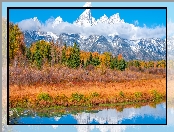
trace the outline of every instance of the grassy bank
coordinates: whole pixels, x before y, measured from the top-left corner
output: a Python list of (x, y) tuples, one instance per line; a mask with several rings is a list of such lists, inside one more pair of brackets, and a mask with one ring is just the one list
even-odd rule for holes
[(10, 85), (10, 94), (9, 99), (11, 108), (19, 107), (26, 108), (43, 108), (48, 107), (46, 108), (57, 106), (98, 106), (101, 104), (113, 104), (127, 102), (153, 102), (159, 100), (164, 100), (166, 97), (166, 82), (165, 78), (161, 79), (141, 80), (130, 81), (120, 83), (118, 82), (112, 82), (108, 83), (102, 82), (88, 82), (80, 83), (74, 82), (45, 85), (20, 86), (16, 85)]

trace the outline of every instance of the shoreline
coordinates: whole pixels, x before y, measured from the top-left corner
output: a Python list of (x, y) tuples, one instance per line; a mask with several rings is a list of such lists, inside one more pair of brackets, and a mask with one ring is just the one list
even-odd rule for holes
[(166, 100), (161, 100), (163, 101), (155, 102), (132, 102), (112, 104), (104, 104), (97, 106), (90, 107), (82, 106), (81, 107), (77, 106), (66, 107), (62, 106), (58, 106), (47, 108), (40, 109), (24, 108), (16, 107), (18, 108), (12, 108), (10, 111), (10, 118), (11, 118), (17, 114), (19, 116), (24, 116), (24, 117), (28, 115), (29, 113), (30, 117), (32, 114), (33, 116), (37, 113), (38, 116), (43, 117), (47, 117), (60, 116), (68, 114), (75, 114), (83, 112), (96, 112), (101, 110), (102, 109), (114, 109), (119, 112), (121, 112), (126, 108), (140, 108), (147, 105), (151, 107), (152, 108), (156, 108), (156, 106), (162, 103), (166, 103)]
[(154, 102), (158, 100), (162, 100), (166, 99), (166, 78), (160, 79), (138, 80), (121, 83), (115, 82), (105, 83), (107, 82), (89, 82), (83, 83), (77, 82), (61, 83), (54, 85), (53, 84), (49, 85), (42, 85), (24, 86), (10, 85), (10, 89), (9, 100), (10, 108), (20, 107), (37, 108), (37, 107), (42, 108), (56, 106), (97, 106), (100, 104), (110, 104), (139, 101), (140, 102)]

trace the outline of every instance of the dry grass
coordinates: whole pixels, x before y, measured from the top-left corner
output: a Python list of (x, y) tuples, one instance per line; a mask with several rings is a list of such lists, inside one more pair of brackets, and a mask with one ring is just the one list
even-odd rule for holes
[(76, 69), (72, 69), (58, 65), (55, 67), (46, 67), (41, 70), (33, 69), (35, 68), (10, 67), (10, 106), (13, 107), (21, 106), (30, 107), (35, 107), (46, 106), (48, 107), (57, 105), (61, 105), (65, 106), (70, 105), (96, 105), (104, 103), (116, 103), (120, 102), (143, 101), (152, 101), (158, 98), (166, 98), (166, 80), (165, 73), (159, 74), (156, 69), (153, 75), (148, 72), (140, 72), (128, 70), (124, 71), (120, 71), (108, 69), (98, 68), (89, 68), (85, 69), (81, 68)]
[(116, 82), (114, 83), (110, 83), (94, 82), (96, 83), (91, 82), (79, 83), (74, 82), (64, 83), (49, 85), (42, 85), (26, 86), (22, 86), (22, 87), (15, 85), (14, 86), (10, 85), (10, 94), (14, 95), (15, 94), (23, 96), (25, 96), (25, 94), (33, 94), (31, 95), (37, 94), (41, 92), (47, 92), (51, 94), (51, 92), (55, 93), (56, 94), (61, 94), (70, 95), (75, 92), (79, 92), (83, 94), (87, 94), (95, 91), (101, 94), (107, 94), (112, 95), (110, 94), (115, 94), (121, 91), (131, 93), (138, 92), (136, 91), (143, 92), (147, 92), (150, 90), (156, 89), (159, 92), (166, 92), (166, 80), (164, 79), (155, 79), (151, 80), (146, 80), (132, 81), (121, 83)]
[[(163, 79), (141, 80), (132, 81), (119, 83), (120, 82), (112, 82), (108, 83), (104, 82), (83, 82), (85, 83), (74, 82), (45, 85), (21, 86), (14, 85), (10, 85), (10, 97), (11, 107), (15, 107), (20, 101), (28, 99), (28, 102), (38, 102), (37, 96), (41, 93), (48, 93), (49, 96), (53, 99), (52, 103), (54, 104), (67, 106), (68, 105), (79, 105), (86, 102), (82, 101), (78, 103), (79, 102), (74, 102), (70, 99), (72, 99), (72, 94), (78, 93), (78, 95), (83, 95), (86, 99), (90, 99), (90, 103), (96, 104), (103, 103), (109, 103), (126, 102), (140, 100), (150, 101), (154, 100), (153, 90), (154, 91), (155, 91), (164, 98), (166, 97), (166, 81), (163, 77)], [(51, 102), (41, 101), (38, 103), (43, 103), (44, 105), (48, 104), (47, 105), (51, 106)], [(92, 98), (90, 98), (90, 94), (97, 93), (99, 96)], [(141, 96), (136, 98), (135, 94), (140, 92)], [(55, 98), (59, 96), (61, 97), (57, 100)]]

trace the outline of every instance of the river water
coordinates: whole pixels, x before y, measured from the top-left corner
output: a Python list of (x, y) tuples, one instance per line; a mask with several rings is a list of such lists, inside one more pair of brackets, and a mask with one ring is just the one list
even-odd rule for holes
[(116, 109), (108, 108), (92, 111), (87, 111), (89, 112), (84, 111), (76, 113), (70, 113), (61, 115), (59, 114), (52, 116), (41, 116), (37, 115), (37, 112), (33, 114), (27, 114), (26, 110), (25, 110), (23, 115), (21, 116), (17, 116), (12, 120), (11, 118), (11, 124), (166, 124), (166, 103), (162, 103), (160, 104), (159, 104), (154, 107), (152, 107), (148, 105), (137, 108), (132, 107), (130, 108), (125, 108), (121, 111), (117, 111)]

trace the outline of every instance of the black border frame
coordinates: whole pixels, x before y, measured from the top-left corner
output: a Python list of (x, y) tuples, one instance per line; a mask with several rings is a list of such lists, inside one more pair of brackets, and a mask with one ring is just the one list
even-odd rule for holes
[(166, 26), (165, 24), (166, 28), (166, 124), (96, 124), (99, 125), (167, 125), (167, 7), (7, 7), (7, 125), (96, 125), (94, 124), (9, 124), (9, 10), (12, 9), (165, 9), (166, 11)]

